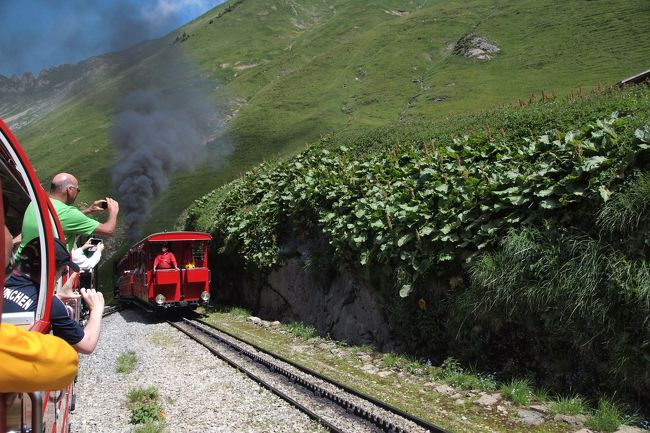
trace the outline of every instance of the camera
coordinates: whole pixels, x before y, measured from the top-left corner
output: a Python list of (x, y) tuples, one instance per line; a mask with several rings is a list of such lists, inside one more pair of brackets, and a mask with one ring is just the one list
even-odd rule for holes
[(99, 202), (99, 206), (103, 209), (107, 209), (108, 208), (108, 204), (106, 200)]
[(102, 240), (98, 238), (90, 238), (90, 243), (93, 245), (97, 245), (102, 242)]

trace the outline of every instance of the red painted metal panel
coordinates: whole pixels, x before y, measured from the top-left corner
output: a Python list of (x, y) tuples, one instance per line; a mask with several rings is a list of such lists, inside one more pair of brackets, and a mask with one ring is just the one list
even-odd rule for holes
[[(37, 313), (37, 319), (30, 328), (31, 331), (42, 333), (49, 333), (51, 327), (49, 321), (52, 300), (55, 283), (55, 269), (54, 238), (55, 234), (63, 239), (63, 231), (51, 201), (43, 189), (25, 153), (16, 138), (4, 122), (0, 118), (0, 131), (2, 146), (0, 146), (0, 157), (5, 168), (10, 171), (34, 206), (36, 216), (40, 221), (43, 229), (44, 241), (41, 245), (45, 247), (44, 253), (45, 265), (44, 280), (42, 280), (39, 295), (39, 309)], [(44, 429), (51, 422), (53, 433), (56, 429), (56, 400), (52, 400), (53, 393), (45, 392), (41, 408), (35, 409), (42, 411)], [(0, 419), (0, 430), (5, 431), (6, 423), (4, 409)], [(62, 432), (67, 429), (67, 416), (59, 423)], [(66, 415), (70, 402), (66, 399), (65, 406), (61, 407), (63, 402), (57, 403)], [(23, 414), (28, 409), (23, 394), (22, 405)], [(0, 210), (0, 217), (5, 214)], [(67, 389), (71, 389), (71, 384)]]
[(201, 232), (188, 232), (185, 231), (181, 232), (171, 232), (157, 233), (149, 236), (143, 241), (150, 242), (178, 241), (209, 241), (213, 238), (209, 234)]
[[(19, 142), (4, 122), (0, 118), (0, 131), (4, 137), (8, 142), (10, 149), (2, 148), (2, 156), (4, 164), (15, 175), (17, 180), (21, 182), (26, 191), (32, 190), (36, 200), (35, 205), (36, 216), (42, 221), (44, 230), (46, 247), (48, 252), (54, 252), (54, 235), (52, 227), (50, 223), (50, 213), (49, 208), (51, 205), (49, 198), (41, 186), (33, 168)], [(39, 298), (46, 295), (44, 308), (41, 319), (45, 321), (49, 321), (51, 305), (51, 299), (54, 290), (55, 268), (55, 258), (53, 253), (47, 253), (47, 272), (45, 293), (40, 293)], [(55, 223), (57, 222), (56, 213), (52, 213)], [(15, 154), (11, 156), (11, 150)], [(22, 168), (24, 175), (20, 172)]]
[(194, 268), (192, 269), (187, 269), (183, 270), (183, 277), (182, 292), (186, 301), (191, 301), (200, 300), (201, 293), (205, 291), (209, 291), (209, 270), (206, 268)]
[(153, 295), (154, 299), (157, 294), (162, 294), (166, 297), (166, 302), (176, 302), (181, 300), (180, 284), (181, 280), (180, 271), (176, 270), (158, 270), (153, 273)]

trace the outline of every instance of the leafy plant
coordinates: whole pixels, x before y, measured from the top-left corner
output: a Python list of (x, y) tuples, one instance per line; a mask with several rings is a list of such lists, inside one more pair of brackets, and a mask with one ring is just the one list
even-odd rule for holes
[(123, 353), (117, 358), (116, 363), (116, 369), (115, 369), (117, 373), (131, 373), (135, 368), (137, 361), (137, 354), (133, 351), (130, 351)]
[(133, 408), (132, 410), (130, 422), (133, 424), (137, 424), (152, 423), (159, 420), (161, 417), (160, 415), (161, 409), (160, 405), (156, 403), (151, 403), (145, 404)]
[(128, 400), (128, 406), (131, 412), (131, 417), (130, 422), (134, 424), (151, 424), (160, 422), (164, 419), (162, 407), (159, 401), (159, 396), (157, 388), (154, 386), (146, 388), (138, 388), (130, 390), (127, 396)]
[(462, 367), (459, 361), (452, 357), (448, 357), (442, 364), (439, 369), (433, 370), (431, 375), (434, 380), (442, 379), (454, 387), (467, 390), (470, 389), (479, 389), (485, 391), (492, 391), (496, 390), (497, 386), (496, 380), (491, 376), (474, 370), (467, 370)]
[[(646, 86), (622, 91), (608, 91), (589, 97), (531, 105), (523, 109), (506, 109), (438, 122), (381, 127), (352, 136), (329, 134), (295, 157), (262, 164), (235, 181), (199, 199), (188, 212), (185, 228), (211, 231), (215, 240), (214, 251), (224, 257), (235, 257), (246, 269), (262, 276), (296, 252), (295, 244), (319, 239), (331, 250), (332, 269), (356, 269), (367, 275), (372, 285), (382, 290), (404, 341), (412, 341), (419, 355), (429, 356), (439, 347), (448, 347), (451, 353), (496, 369), (506, 363), (501, 354), (511, 354), (513, 371), (503, 372), (509, 376), (526, 375), (543, 365), (552, 368), (545, 377), (564, 377), (582, 369), (568, 384), (573, 393), (594, 389), (588, 377), (611, 377), (602, 387), (614, 390), (623, 382), (630, 391), (648, 395), (650, 376), (639, 374), (647, 357), (650, 304), (650, 243), (644, 196), (650, 163), (650, 91)], [(451, 378), (460, 386), (478, 386), (463, 370)], [(434, 283), (458, 276), (463, 284), (440, 288)], [(318, 269), (318, 259), (305, 260), (308, 270)], [(570, 353), (570, 359), (555, 362), (558, 353)], [(486, 350), (496, 344), (501, 351)]]
[(167, 428), (164, 422), (156, 422), (148, 421), (144, 423), (137, 425), (134, 430), (134, 433), (163, 433), (167, 432)]

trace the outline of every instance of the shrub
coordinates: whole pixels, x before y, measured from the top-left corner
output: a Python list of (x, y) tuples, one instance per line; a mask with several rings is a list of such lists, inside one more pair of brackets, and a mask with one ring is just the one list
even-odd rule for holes
[[(646, 199), (650, 186), (650, 86), (637, 87), (569, 101), (535, 104), (523, 109), (503, 109), (418, 124), (387, 125), (355, 136), (329, 135), (294, 157), (262, 164), (235, 181), (202, 197), (187, 213), (184, 228), (213, 232), (212, 252), (263, 274), (282, 262), (285, 246), (303, 238), (324, 239), (331, 250), (332, 269), (361, 268), (372, 286), (384, 291), (396, 334), (422, 357), (437, 355), (443, 350), (491, 369), (507, 365), (508, 371), (499, 372), (509, 377), (540, 373), (537, 377), (558, 378), (550, 385), (583, 392), (623, 389), (643, 401), (650, 401), (650, 376), (644, 363), (649, 355), (650, 303), (650, 226)], [(458, 274), (468, 283), (459, 288), (439, 288), (436, 283)], [(307, 259), (307, 268), (319, 272), (318, 256)], [(470, 387), (464, 371), (452, 380)]]

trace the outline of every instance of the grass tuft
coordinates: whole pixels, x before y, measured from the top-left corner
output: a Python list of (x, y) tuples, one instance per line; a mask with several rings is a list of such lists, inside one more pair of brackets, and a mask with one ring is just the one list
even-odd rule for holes
[(123, 373), (127, 374), (132, 372), (135, 368), (137, 361), (137, 354), (133, 351), (130, 351), (123, 353), (117, 358), (115, 371), (118, 373)]
[(484, 391), (493, 391), (497, 389), (497, 385), (496, 381), (492, 376), (479, 372), (474, 369), (465, 370), (455, 358), (449, 356), (439, 368), (431, 368), (430, 376), (432, 380), (443, 380), (452, 386), (465, 390), (474, 389), (478, 389)]
[(620, 406), (608, 399), (601, 399), (599, 402), (598, 407), (588, 418), (586, 424), (587, 427), (604, 433), (610, 433), (616, 431), (620, 425), (625, 423), (625, 418), (623, 414), (623, 411)]
[(533, 390), (529, 380), (525, 379), (513, 379), (509, 383), (501, 385), (500, 391), (505, 398), (511, 401), (518, 406), (528, 405), (533, 395)]
[(366, 344), (359, 346), (353, 346), (350, 348), (350, 352), (355, 355), (361, 353), (370, 353), (374, 352), (374, 347), (370, 345)]
[(560, 397), (551, 403), (549, 409), (552, 414), (577, 415), (585, 413), (586, 409), (584, 400), (581, 397), (578, 396), (574, 397)]
[(164, 433), (168, 431), (165, 424), (166, 423), (149, 421), (142, 424), (137, 425), (134, 430), (134, 433)]
[(232, 315), (236, 317), (248, 317), (252, 315), (252, 313), (248, 310), (244, 308), (238, 307), (232, 307), (229, 312)]
[(384, 354), (380, 362), (380, 366), (383, 368), (390, 368), (388, 369), (398, 368), (401, 364), (401, 357), (394, 353), (390, 352)]
[(308, 340), (317, 336), (316, 330), (314, 327), (297, 322), (286, 324), (282, 326), (286, 331), (295, 336), (304, 340)]

